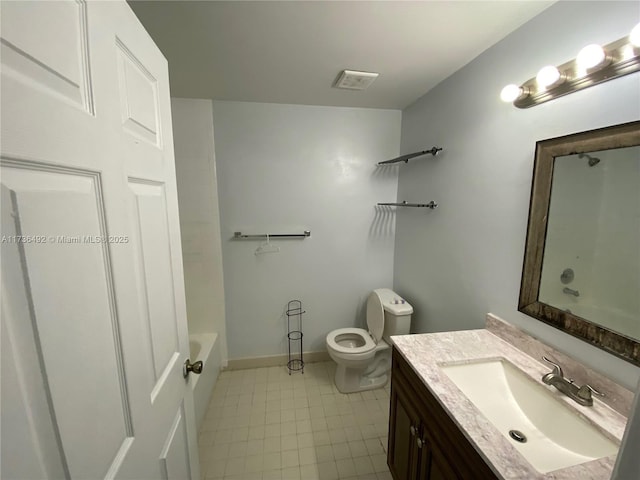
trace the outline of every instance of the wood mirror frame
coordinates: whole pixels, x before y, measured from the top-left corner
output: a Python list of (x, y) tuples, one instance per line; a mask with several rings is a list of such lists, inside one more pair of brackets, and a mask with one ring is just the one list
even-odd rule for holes
[(572, 335), (634, 364), (640, 366), (640, 345), (639, 341), (617, 333), (579, 316), (539, 301), (539, 294), (546, 236), (555, 158), (568, 155), (635, 146), (640, 145), (640, 121), (618, 125), (536, 142), (536, 147), (522, 277), (518, 307), (519, 311)]

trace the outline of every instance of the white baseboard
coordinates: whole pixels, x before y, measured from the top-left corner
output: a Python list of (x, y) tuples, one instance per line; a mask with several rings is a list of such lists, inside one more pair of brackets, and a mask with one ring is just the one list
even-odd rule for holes
[[(286, 366), (288, 357), (285, 353), (280, 355), (275, 355), (255, 357), (249, 357), (234, 359), (229, 359), (227, 365), (223, 370), (235, 370), (264, 367), (277, 366)], [(319, 351), (317, 352), (303, 352), (303, 358), (305, 363), (312, 363), (328, 361), (331, 360), (327, 351)]]

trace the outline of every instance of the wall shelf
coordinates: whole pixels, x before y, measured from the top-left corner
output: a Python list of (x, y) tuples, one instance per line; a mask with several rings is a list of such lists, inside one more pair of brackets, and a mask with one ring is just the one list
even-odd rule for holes
[(397, 203), (377, 203), (378, 206), (387, 206), (406, 207), (427, 208), (434, 209), (439, 205), (432, 201), (426, 204), (416, 203), (409, 203), (404, 201)]
[(385, 161), (379, 162), (378, 161), (378, 165), (392, 164), (402, 162), (408, 163), (408, 160), (417, 157), (425, 155), (430, 154), (434, 156), (440, 151), (442, 151), (442, 148), (434, 146), (429, 150), (422, 151), (403, 155), (393, 159)]

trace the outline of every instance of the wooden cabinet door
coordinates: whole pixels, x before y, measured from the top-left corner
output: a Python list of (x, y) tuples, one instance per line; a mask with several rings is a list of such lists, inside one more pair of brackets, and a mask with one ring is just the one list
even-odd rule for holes
[(402, 386), (397, 376), (392, 386), (390, 401), (390, 423), (388, 461), (389, 468), (395, 480), (411, 480), (419, 478), (419, 466), (421, 450), (417, 448), (415, 432), (420, 430), (420, 421), (416, 410)]
[(421, 422), (421, 436), (422, 446), (418, 450), (416, 469), (417, 469), (415, 478), (419, 480), (430, 480), (433, 478), (432, 473), (433, 451), (430, 444), (426, 439), (424, 426)]
[(459, 478), (449, 464), (446, 458), (441, 453), (436, 450), (432, 449), (431, 462), (428, 479), (431, 480), (458, 480)]
[(479, 479), (496, 480), (496, 476), (453, 421), (398, 351), (394, 349), (393, 357), (388, 459), (388, 464), (394, 480), (441, 480)]

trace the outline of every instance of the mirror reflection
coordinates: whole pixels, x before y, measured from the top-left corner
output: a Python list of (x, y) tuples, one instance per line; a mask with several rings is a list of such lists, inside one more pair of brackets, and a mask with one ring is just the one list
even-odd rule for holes
[(632, 363), (640, 367), (640, 121), (626, 123), (544, 140), (537, 141), (518, 310)]
[(597, 324), (627, 337), (640, 340), (640, 146), (555, 156), (539, 293), (539, 301)]

